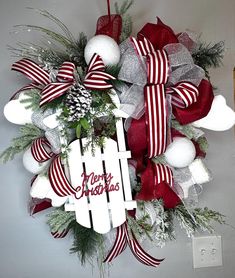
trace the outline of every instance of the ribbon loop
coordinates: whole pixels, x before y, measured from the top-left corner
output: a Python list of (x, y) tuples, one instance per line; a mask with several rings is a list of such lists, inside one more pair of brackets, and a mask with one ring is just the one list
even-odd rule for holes
[(54, 154), (51, 150), (51, 146), (47, 139), (44, 137), (40, 138), (39, 138), (33, 141), (31, 148), (31, 151), (32, 155), (36, 161), (40, 163), (48, 160), (54, 156)]
[(18, 93), (23, 90), (35, 88), (41, 90), (42, 90), (41, 95), (40, 106), (41, 106), (57, 98), (66, 93), (69, 88), (73, 85), (74, 81), (74, 73), (75, 65), (70, 62), (64, 62), (61, 67), (60, 67), (56, 78), (57, 82), (51, 83), (50, 76), (48, 72), (42, 68), (35, 62), (29, 59), (22, 59), (12, 65), (12, 69), (21, 73), (27, 76), (32, 82), (32, 83), (24, 87), (18, 91), (13, 97)]
[(49, 168), (48, 173), (49, 180), (51, 184), (52, 188), (57, 195), (61, 197), (65, 197), (71, 195), (75, 195), (76, 193), (76, 191), (72, 186), (68, 180), (65, 174), (62, 164), (60, 155), (57, 155), (53, 161), (52, 162)]
[(69, 62), (64, 62), (61, 67), (60, 67), (57, 75), (56, 78), (58, 82), (54, 82), (46, 86), (43, 90), (41, 94), (42, 94), (40, 105), (41, 106), (61, 96), (68, 91), (71, 86), (73, 85), (74, 81), (74, 72), (75, 66), (73, 63)]
[(92, 58), (89, 64), (87, 73), (84, 80), (84, 86), (88, 89), (93, 89), (100, 90), (109, 89), (113, 87), (112, 84), (107, 83), (108, 80), (115, 80), (116, 78), (109, 74), (104, 72), (105, 68), (105, 66), (102, 59), (99, 55), (95, 53)]
[(60, 68), (59, 69), (56, 79), (60, 82), (73, 82), (74, 80), (74, 75), (75, 65), (73, 63), (69, 62), (64, 62)]
[(166, 89), (166, 93), (168, 93), (172, 94), (172, 101), (171, 99), (172, 105), (174, 105), (180, 108), (186, 108), (196, 102), (197, 102), (198, 96), (199, 96), (199, 92), (198, 88), (194, 85), (188, 82), (180, 82), (179, 84), (174, 87), (171, 87)]
[(12, 70), (19, 72), (25, 75), (34, 83), (45, 86), (50, 83), (49, 73), (47, 72), (43, 69), (37, 64), (33, 61), (29, 59), (24, 58), (16, 62), (12, 65)]

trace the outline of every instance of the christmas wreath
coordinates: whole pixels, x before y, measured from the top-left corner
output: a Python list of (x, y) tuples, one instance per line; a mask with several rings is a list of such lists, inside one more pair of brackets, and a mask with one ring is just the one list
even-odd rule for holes
[(95, 257), (104, 262), (110, 262), (121, 253), (128, 245), (134, 255), (140, 262), (150, 266), (158, 266), (162, 260), (151, 257), (141, 246), (142, 241), (150, 239), (154, 246), (163, 246), (166, 241), (175, 239), (174, 223), (179, 223), (189, 236), (200, 230), (213, 232), (212, 221), (225, 224), (223, 215), (207, 208), (197, 208), (198, 195), (202, 190), (202, 184), (211, 181), (211, 175), (204, 162), (208, 144), (204, 134), (200, 127), (215, 130), (225, 130), (233, 126), (235, 119), (234, 113), (226, 104), (224, 97), (220, 95), (214, 96), (208, 68), (220, 66), (225, 43), (205, 44), (191, 32), (182, 32), (177, 34), (158, 18), (156, 23), (148, 23), (137, 33), (137, 38), (131, 37), (132, 21), (128, 11), (133, 1), (127, 0), (120, 6), (115, 4), (116, 14), (111, 14), (108, 0), (108, 15), (99, 17), (95, 36), (88, 41), (83, 32), (76, 39), (61, 21), (46, 11), (37, 11), (43, 16), (57, 24), (62, 32), (56, 32), (45, 28), (32, 25), (22, 26), (26, 29), (40, 31), (49, 38), (49, 43), (45, 48), (39, 45), (21, 43), (16, 47), (10, 47), (11, 51), (22, 58), (13, 64), (12, 69), (24, 75), (30, 80), (28, 84), (16, 92), (4, 108), (4, 114), (7, 120), (15, 124), (22, 125), (20, 129), (21, 135), (12, 141), (12, 145), (0, 154), (3, 162), (13, 159), (14, 155), (23, 151), (23, 163), (26, 169), (35, 175), (32, 180), (30, 193), (32, 197), (30, 208), (31, 215), (51, 207), (47, 220), (54, 238), (62, 238), (71, 232), (74, 237), (74, 243), (70, 251), (77, 253), (82, 263)]

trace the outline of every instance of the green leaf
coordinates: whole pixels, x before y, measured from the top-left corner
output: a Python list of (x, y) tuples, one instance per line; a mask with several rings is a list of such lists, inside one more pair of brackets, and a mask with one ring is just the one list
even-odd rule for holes
[(86, 118), (81, 118), (80, 121), (80, 123), (84, 130), (88, 130), (90, 127), (90, 125)]
[(77, 138), (80, 138), (81, 136), (81, 124), (79, 124), (81, 123), (77, 124), (76, 130), (76, 134)]

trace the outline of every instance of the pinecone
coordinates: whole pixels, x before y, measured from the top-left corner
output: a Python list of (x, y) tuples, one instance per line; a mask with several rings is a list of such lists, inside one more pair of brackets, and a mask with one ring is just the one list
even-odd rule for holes
[(65, 100), (65, 105), (67, 106), (69, 113), (68, 121), (72, 121), (73, 122), (78, 120), (83, 117), (90, 110), (90, 106), (92, 101), (92, 99), (91, 95), (89, 91), (87, 91), (85, 87), (79, 84), (75, 84), (69, 91)]

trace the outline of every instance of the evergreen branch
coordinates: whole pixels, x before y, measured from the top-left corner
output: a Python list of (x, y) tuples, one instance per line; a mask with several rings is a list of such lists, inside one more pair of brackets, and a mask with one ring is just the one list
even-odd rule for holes
[(128, 215), (127, 216), (127, 220), (129, 230), (131, 230), (137, 239), (142, 237), (143, 236), (147, 236), (151, 241), (152, 239), (150, 234), (152, 230), (152, 226), (146, 222), (149, 217), (148, 215), (144, 215), (141, 219), (137, 220), (134, 218)]
[(120, 37), (120, 40), (121, 42), (125, 40), (131, 35), (132, 31), (132, 25), (133, 25), (131, 16), (128, 14), (127, 13), (130, 8), (132, 5), (134, 1), (135, 0), (125, 0), (121, 6), (120, 8), (117, 2), (115, 2), (115, 9), (117, 14), (119, 14), (122, 18), (122, 29)]
[(116, 13), (121, 15), (121, 16), (125, 15), (130, 8), (134, 2), (134, 0), (124, 0), (120, 8), (117, 2), (115, 2), (115, 7)]
[(20, 103), (25, 104), (25, 108), (28, 109), (36, 110), (38, 109), (41, 97), (38, 91), (39, 90), (33, 89), (29, 89), (31, 90), (24, 91), (24, 96), (27, 96), (22, 99), (21, 98)]
[(38, 128), (32, 124), (26, 124), (26, 125), (20, 128), (20, 133), (22, 134), (18, 137), (12, 139), (12, 143), (11, 146), (6, 149), (2, 152), (0, 156), (0, 160), (4, 163), (13, 159), (15, 155), (23, 151), (31, 144), (33, 140), (37, 139), (37, 138), (42, 136), (42, 131)]
[(63, 208), (59, 208), (54, 210), (48, 215), (48, 219), (47, 223), (50, 227), (51, 232), (53, 233), (58, 232), (62, 232), (69, 229), (72, 222), (76, 220), (75, 212), (65, 212)]
[(18, 43), (16, 47), (8, 46), (9, 51), (12, 53), (14, 57), (19, 57), (28, 58), (33, 60), (37, 60), (41, 63), (46, 66), (46, 65), (50, 64), (52, 67), (57, 68), (65, 61), (69, 61), (70, 58), (68, 54), (65, 52), (50, 48), (46, 48), (34, 44)]
[(171, 122), (171, 126), (175, 129), (179, 131), (180, 133), (184, 134), (187, 138), (191, 140), (192, 139), (196, 136), (194, 136), (195, 134), (194, 127), (190, 125), (180, 125), (180, 123), (176, 120), (172, 120)]
[(188, 211), (185, 207), (184, 205), (180, 205), (169, 211), (180, 221), (180, 223), (181, 227), (185, 229), (188, 235), (188, 236), (192, 236), (196, 231), (207, 231), (211, 233), (215, 231), (211, 223), (212, 221), (216, 222), (220, 224), (226, 224), (225, 220), (223, 219), (226, 217), (218, 212), (208, 209), (207, 207), (203, 208), (198, 208)]
[(180, 123), (176, 120), (172, 120), (171, 123), (172, 127), (177, 130), (181, 133), (185, 135), (188, 139), (192, 140), (192, 139), (196, 141), (199, 145), (200, 149), (205, 153), (207, 152), (209, 146), (206, 137), (202, 136), (199, 136), (198, 138), (198, 129), (194, 128), (193, 126), (189, 124), (185, 125), (180, 125)]
[(209, 144), (205, 136), (202, 136), (198, 138), (197, 142), (199, 145), (200, 150), (204, 152), (205, 153), (206, 153), (209, 147)]
[(92, 258), (103, 245), (104, 241), (103, 235), (96, 232), (91, 228), (86, 228), (77, 223), (76, 220), (71, 222), (70, 227), (71, 230), (74, 236), (74, 240), (72, 248), (70, 249), (71, 253), (77, 253), (78, 257), (79, 257), (82, 264), (84, 264)]
[(62, 22), (56, 17), (47, 11), (45, 10), (36, 9), (28, 7), (30, 8), (27, 9), (31, 9), (37, 12), (41, 15), (45, 17), (55, 23), (64, 33), (69, 40), (75, 42), (75, 40), (72, 34), (65, 24)]
[(192, 56), (194, 60), (195, 64), (196, 64), (205, 70), (206, 76), (209, 77), (209, 73), (208, 69), (213, 67), (214, 68), (221, 66), (224, 53), (225, 49), (225, 45), (223, 41), (213, 44), (210, 43), (208, 44), (201, 42), (199, 42), (195, 49), (193, 51)]
[(72, 42), (67, 38), (65, 36), (58, 33), (56, 33), (56, 32), (46, 28), (34, 25), (17, 25), (14, 27), (18, 28), (22, 28), (30, 29), (41, 32), (45, 34), (51, 38), (53, 40), (57, 42), (66, 48), (69, 49), (73, 46), (73, 42)]

